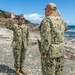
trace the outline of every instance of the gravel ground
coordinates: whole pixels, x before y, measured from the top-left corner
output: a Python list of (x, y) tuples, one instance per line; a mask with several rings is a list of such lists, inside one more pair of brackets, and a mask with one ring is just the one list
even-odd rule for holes
[[(3, 29), (1, 26), (0, 31), (0, 75), (14, 75), (15, 73), (14, 62), (13, 53), (12, 50), (13, 52), (11, 45), (13, 34), (12, 36), (13, 32), (3, 27)], [(41, 63), (40, 54), (37, 43), (33, 43), (31, 44), (30, 42), (30, 46), (27, 48), (26, 57), (24, 68), (28, 73), (28, 75), (42, 75), (41, 70), (41, 65), (40, 61)], [(64, 69), (64, 75), (75, 75), (75, 60), (73, 59), (74, 60), (66, 58), (65, 60)], [(35, 39), (40, 37), (36, 35), (38, 34), (33, 33), (31, 34), (30, 35), (30, 41), (32, 42), (37, 40)], [(33, 39), (35, 40), (32, 40)]]

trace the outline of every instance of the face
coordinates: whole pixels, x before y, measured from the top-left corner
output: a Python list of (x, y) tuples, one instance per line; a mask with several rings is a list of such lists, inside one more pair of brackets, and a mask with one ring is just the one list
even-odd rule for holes
[(18, 20), (18, 22), (20, 25), (24, 24), (24, 19), (22, 18)]
[(48, 15), (53, 14), (54, 11), (51, 9), (46, 8), (45, 12), (45, 16), (50, 16)]
[(49, 16), (50, 14), (50, 10), (46, 8), (45, 12), (45, 16)]

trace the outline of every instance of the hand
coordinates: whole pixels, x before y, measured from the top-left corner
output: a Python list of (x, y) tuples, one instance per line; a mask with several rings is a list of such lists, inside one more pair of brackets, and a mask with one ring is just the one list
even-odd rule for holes
[(15, 18), (14, 12), (12, 12), (11, 15), (11, 19)]
[(46, 55), (42, 55), (41, 58), (46, 58)]
[(59, 9), (57, 12), (57, 16), (61, 16), (60, 13)]

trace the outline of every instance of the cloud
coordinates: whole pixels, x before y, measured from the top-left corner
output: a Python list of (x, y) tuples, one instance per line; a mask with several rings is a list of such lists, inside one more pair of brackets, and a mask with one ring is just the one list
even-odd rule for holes
[[(26, 19), (32, 22), (33, 23), (40, 23), (41, 21), (44, 17), (45, 16), (37, 13), (33, 13), (31, 14), (26, 14), (24, 15)], [(73, 22), (69, 20), (66, 21), (67, 25), (75, 25), (75, 22)]]
[(36, 13), (32, 13), (34, 14), (30, 14), (24, 15), (26, 19), (30, 20), (31, 21), (36, 21), (40, 22), (43, 18), (43, 15), (38, 14)]
[(67, 24), (70, 24), (72, 22), (70, 21), (66, 21)]
[(66, 21), (67, 24), (70, 25), (75, 25), (75, 22), (70, 21)]

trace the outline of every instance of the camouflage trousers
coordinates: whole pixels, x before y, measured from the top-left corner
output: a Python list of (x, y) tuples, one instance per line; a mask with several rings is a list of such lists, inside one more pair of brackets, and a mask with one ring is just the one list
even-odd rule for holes
[(24, 65), (25, 56), (26, 52), (26, 49), (22, 43), (22, 46), (18, 48), (17, 47), (13, 48), (14, 61), (14, 67), (17, 68), (25, 66)]
[(41, 59), (42, 71), (42, 75), (63, 75), (63, 69), (64, 61), (64, 57), (58, 57), (56, 58), (43, 58)]

